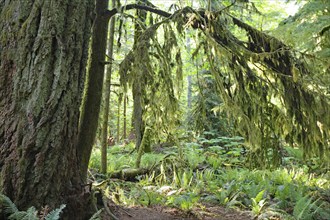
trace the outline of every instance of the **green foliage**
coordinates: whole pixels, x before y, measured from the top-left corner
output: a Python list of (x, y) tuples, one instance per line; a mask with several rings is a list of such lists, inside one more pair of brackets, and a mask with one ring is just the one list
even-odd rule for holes
[(266, 199), (263, 199), (265, 192), (265, 190), (263, 190), (259, 192), (256, 197), (251, 199), (252, 203), (252, 213), (256, 216), (260, 215), (263, 210), (264, 206), (265, 208), (266, 203)]
[(60, 219), (60, 214), (66, 206), (66, 205), (63, 204), (59, 207), (61, 208), (58, 208), (50, 212), (45, 218), (45, 220), (51, 220)]
[[(19, 211), (11, 214), (9, 217), (10, 220), (37, 220), (39, 219), (37, 215), (38, 213), (38, 212), (35, 207), (31, 207), (26, 211)], [(60, 218), (52, 218), (55, 220), (55, 219), (57, 220)]]
[[(134, 145), (130, 143), (130, 145), (123, 146), (117, 145), (113, 146), (107, 151), (108, 163), (107, 162), (108, 167), (108, 169), (107, 167), (108, 172), (113, 172), (117, 170), (120, 170), (125, 168), (132, 167), (136, 160), (136, 152), (132, 154), (132, 156), (128, 155), (128, 153), (134, 149)], [(101, 167), (100, 166), (101, 151), (99, 147), (95, 147), (92, 152), (89, 164), (89, 167), (99, 171)], [(144, 157), (143, 156), (142, 161), (143, 162), (144, 161)], [(148, 158), (148, 155), (144, 156)]]
[(322, 207), (322, 204), (318, 205), (318, 200), (313, 201), (313, 199), (308, 196), (303, 196), (305, 197), (302, 197), (297, 201), (295, 207), (294, 205), (293, 215), (295, 218), (295, 219), (299, 220), (318, 219), (317, 214), (326, 217), (324, 216), (330, 217), (330, 215), (329, 211), (322, 210), (321, 205)]
[[(329, 28), (330, 23), (329, 21), (330, 17), (329, 10), (329, 2), (325, 1), (310, 1), (305, 3), (299, 11), (293, 16), (291, 16), (281, 22), (276, 30), (272, 31), (276, 36), (293, 46), (302, 51), (306, 51), (310, 52), (320, 50), (316, 47), (321, 46), (321, 49), (327, 49), (323, 47), (327, 40), (328, 39), (322, 38), (322, 37), (329, 33)], [(321, 39), (321, 45), (315, 42)]]
[[(324, 96), (326, 86), (321, 82), (312, 79), (313, 70), (308, 69), (307, 64), (298, 60), (296, 53), (280, 41), (235, 18), (229, 17), (224, 13), (214, 13), (215, 19), (210, 22), (210, 28), (214, 32), (204, 32), (206, 38), (201, 44), (199, 53), (204, 52), (207, 56), (210, 68), (223, 102), (218, 111), (230, 113), (235, 122), (235, 127), (245, 139), (246, 145), (252, 150), (255, 155), (251, 154), (250, 162), (256, 162), (257, 166), (271, 163), (278, 167), (282, 156), (278, 153), (281, 146), (281, 141), (285, 141), (303, 148), (305, 157), (317, 155), (328, 161), (327, 140), (329, 136), (329, 120), (324, 106), (329, 106), (328, 99)], [(240, 33), (232, 33), (231, 28), (239, 28)], [(241, 47), (243, 41), (248, 47)]]
[[(166, 140), (175, 130), (179, 124), (180, 114), (178, 106), (178, 100), (182, 85), (182, 62), (180, 49), (178, 46), (178, 40), (177, 35), (169, 19), (164, 20), (152, 25), (143, 32), (136, 43), (136, 45), (125, 58), (121, 63), (119, 72), (121, 85), (127, 90), (127, 86), (132, 86), (133, 94), (137, 92), (133, 82), (139, 82), (141, 89), (141, 103), (143, 110), (143, 119), (146, 125), (159, 132), (151, 133), (155, 143), (159, 140)], [(163, 118), (166, 118), (166, 124)]]
[[(34, 207), (33, 206), (29, 208), (25, 211), (19, 211), (14, 203), (6, 196), (2, 194), (0, 194), (0, 207), (4, 207), (3, 212), (7, 215), (9, 220), (37, 220), (39, 219), (38, 214), (38, 210)], [(63, 210), (66, 206), (67, 205), (62, 204), (60, 207), (50, 212), (45, 216), (45, 220), (56, 220), (60, 219), (60, 215)], [(0, 210), (1, 214), (2, 210)]]
[(196, 205), (199, 200), (200, 197), (196, 194), (192, 193), (187, 193), (187, 194), (176, 196), (171, 196), (168, 198), (167, 205), (175, 206), (180, 208), (185, 211), (189, 211)]
[[(150, 173), (136, 178), (139, 182), (135, 185), (127, 183), (111, 183), (107, 188), (110, 197), (120, 204), (138, 204), (145, 205), (166, 204), (188, 211), (204, 202), (211, 202), (231, 208), (237, 208), (251, 211), (253, 215), (261, 219), (281, 218), (286, 219), (328, 219), (330, 205), (327, 199), (330, 186), (326, 172), (329, 164), (329, 139), (330, 135), (329, 100), (328, 50), (329, 46), (328, 9), (327, 1), (309, 1), (298, 14), (285, 20), (276, 31), (269, 32), (279, 39), (260, 31), (274, 27), (283, 15), (264, 2), (253, 3), (241, 1), (227, 9), (232, 1), (221, 1), (221, 3), (210, 4), (210, 9), (219, 8), (213, 12), (184, 8), (172, 16), (146, 28), (136, 45), (127, 55), (120, 65), (121, 84), (126, 90), (138, 80), (144, 87), (142, 92), (144, 113), (143, 119), (150, 130), (149, 144), (167, 141), (172, 142), (177, 146), (157, 149), (157, 153), (144, 154), (141, 159), (141, 166), (154, 168)], [(180, 108), (183, 67), (188, 73), (195, 76), (193, 110), (187, 113), (190, 117), (187, 125), (182, 124), (182, 112)], [(132, 167), (137, 156), (136, 152), (128, 155), (126, 147), (115, 146), (109, 150), (109, 171), (113, 171), (127, 167)], [(187, 32), (194, 61), (186, 57), (185, 61), (196, 64), (184, 67), (181, 55), (183, 40), (179, 38), (184, 36), (183, 25), (200, 30)], [(92, 155), (91, 167), (98, 168), (97, 151), (95, 156)], [(180, 142), (180, 137), (186, 137), (185, 142)], [(187, 135), (187, 127), (193, 135)], [(256, 15), (260, 21), (255, 22)], [(264, 170), (250, 170), (256, 168)]]
[[(302, 155), (306, 160), (321, 159), (324, 163), (316, 165), (311, 161), (310, 170), (329, 166), (329, 153), (328, 140), (330, 136), (329, 92), (328, 55), (329, 41), (327, 37), (329, 32), (328, 24), (329, 6), (326, 1), (313, 1), (306, 3), (296, 15), (285, 20), (279, 26), (278, 31), (261, 32), (266, 29), (272, 29), (285, 15), (279, 1), (263, 2), (236, 1), (234, 5), (231, 1), (200, 1), (201, 6), (209, 7), (208, 10), (195, 10), (187, 6), (167, 19), (156, 19), (158, 23), (152, 22), (147, 28), (139, 22), (143, 31), (130, 52), (126, 46), (127, 55), (120, 64), (119, 71), (122, 88), (126, 92), (130, 87), (134, 90), (134, 81), (142, 84), (141, 101), (143, 108), (143, 119), (147, 126), (151, 128), (150, 143), (169, 141), (178, 142), (182, 129), (182, 116), (184, 111), (190, 116), (188, 124), (193, 131), (203, 135), (209, 141), (218, 137), (233, 134), (233, 127), (244, 139), (244, 146), (248, 151), (248, 160), (250, 167), (275, 169), (281, 165), (283, 159), (288, 160), (283, 153), (283, 147), (289, 145), (303, 150)], [(183, 74), (197, 76), (194, 87), (195, 98), (192, 111), (186, 111), (180, 101), (184, 101), (182, 94)], [(183, 45), (187, 45), (189, 55), (183, 58)], [(210, 159), (215, 167), (221, 165), (214, 157)], [(230, 140), (233, 145), (240, 144)], [(229, 145), (220, 146), (229, 149)], [(127, 44), (132, 43), (127, 37)], [(311, 63), (318, 66), (311, 68)], [(235, 164), (239, 164), (235, 156)], [(303, 54), (296, 51), (304, 50)], [(191, 29), (184, 31), (184, 27)], [(240, 152), (231, 152), (236, 155)]]
[(9, 214), (18, 212), (19, 211), (14, 203), (6, 196), (2, 194), (0, 194), (0, 203), (3, 210), (5, 214)]
[[(247, 210), (260, 219), (268, 219), (277, 217), (283, 219), (299, 219), (302, 215), (308, 219), (326, 220), (329, 216), (330, 204), (327, 200), (330, 190), (330, 185), (327, 174), (317, 175), (313, 173), (309, 174), (304, 165), (301, 150), (297, 151), (287, 152), (285, 156), (293, 159), (287, 160), (284, 167), (272, 170), (251, 170), (244, 168), (244, 161), (248, 155), (244, 153), (241, 137), (217, 137), (212, 139), (200, 138), (193, 142), (182, 145), (183, 157), (179, 156), (179, 147), (174, 147), (162, 149), (163, 154), (155, 153), (144, 154), (147, 159), (140, 164), (145, 167), (145, 163), (152, 164), (154, 168), (152, 172), (146, 175), (138, 177), (138, 184), (126, 182), (116, 182), (106, 181), (107, 185), (108, 197), (113, 198), (118, 204), (147, 206), (152, 205), (166, 205), (176, 207), (186, 211), (190, 211), (206, 202), (236, 209)], [(124, 148), (113, 148), (118, 160), (122, 159), (120, 155), (127, 161), (127, 157), (137, 157), (133, 154), (124, 156), (128, 150)], [(121, 163), (114, 158), (115, 162)], [(226, 143), (230, 146), (225, 147)]]
[(222, 104), (221, 98), (219, 97), (214, 79), (209, 71), (204, 70), (199, 74), (197, 76), (197, 81), (194, 86), (198, 88), (196, 94), (192, 99), (192, 110), (188, 112), (189, 116), (187, 120), (188, 128), (200, 134), (204, 134), (208, 138), (214, 134), (223, 136), (228, 135), (232, 132), (232, 128), (228, 120), (227, 115), (223, 113), (218, 114), (213, 110)]

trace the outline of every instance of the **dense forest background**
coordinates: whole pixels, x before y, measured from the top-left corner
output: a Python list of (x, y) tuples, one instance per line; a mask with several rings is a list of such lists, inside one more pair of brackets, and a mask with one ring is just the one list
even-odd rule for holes
[[(177, 217), (199, 219), (330, 219), (330, 198), (329, 170), (330, 166), (330, 114), (329, 110), (330, 80), (330, 28), (329, 2), (325, 0), (305, 1), (202, 0), (158, 1), (81, 0), (61, 1), (40, 0), (34, 2), (0, 1), (0, 127), (0, 197), (1, 217), (12, 219), (89, 219), (125, 219), (136, 214), (137, 218), (165, 219)], [(154, 211), (158, 209), (176, 208), (180, 212), (175, 214)], [(131, 206), (148, 207), (137, 212)]]

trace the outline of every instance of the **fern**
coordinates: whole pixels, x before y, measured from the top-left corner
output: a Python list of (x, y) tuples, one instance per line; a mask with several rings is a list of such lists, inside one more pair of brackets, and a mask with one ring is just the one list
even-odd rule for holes
[(7, 214), (11, 214), (19, 211), (15, 204), (6, 196), (2, 194), (0, 194), (0, 205), (2, 205), (4, 213)]
[(9, 216), (9, 220), (38, 220), (37, 213), (38, 213), (35, 207), (31, 206), (33, 207), (31, 207), (26, 211), (18, 211), (14, 213)]
[[(15, 204), (6, 196), (2, 194), (0, 194), (0, 204), (3, 208), (4, 214), (5, 214), (9, 215), (8, 219), (11, 220), (39, 220), (38, 216), (38, 212), (34, 206), (30, 207), (27, 211), (19, 211)], [(45, 217), (45, 220), (56, 220), (60, 219), (60, 214), (66, 206), (67, 205), (63, 204), (59, 208), (52, 211)], [(0, 214), (1, 212), (3, 210), (0, 210)]]
[(61, 208), (58, 208), (50, 212), (45, 218), (45, 220), (56, 220), (60, 219), (60, 215), (63, 210), (66, 206), (67, 205), (63, 204), (59, 207)]
[(313, 216), (319, 207), (316, 204), (318, 200), (317, 200), (313, 202), (312, 198), (308, 197), (310, 196), (306, 196), (301, 198), (297, 201), (297, 202), (294, 208), (293, 213), (294, 216), (297, 220), (312, 219)]

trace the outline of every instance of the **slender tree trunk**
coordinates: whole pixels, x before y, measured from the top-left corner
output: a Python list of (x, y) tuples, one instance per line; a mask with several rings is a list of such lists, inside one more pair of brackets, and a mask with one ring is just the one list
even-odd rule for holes
[[(192, 106), (192, 75), (188, 75), (187, 78), (187, 105), (188, 111), (190, 111)], [(186, 47), (189, 54), (191, 53), (191, 45), (190, 47), (191, 42), (189, 37), (187, 37), (186, 40)], [(193, 5), (193, 1), (192, 0), (191, 5)]]
[[(113, 16), (110, 21), (109, 35), (108, 46), (108, 55), (110, 63), (107, 67), (106, 77), (105, 82), (105, 89), (104, 108), (103, 113), (102, 134), (102, 140), (101, 147), (102, 145), (101, 156), (101, 172), (104, 174), (108, 173), (107, 172), (107, 147), (108, 127), (108, 123), (110, 107), (110, 102), (111, 80), (112, 71), (113, 49), (114, 40), (115, 24), (115, 17)], [(116, 8), (116, 1), (112, 0), (112, 8)]]
[(120, 139), (120, 119), (121, 103), (123, 98), (123, 94), (121, 93), (119, 93), (118, 97), (118, 101), (117, 116), (117, 134), (116, 141), (119, 145)]
[(127, 104), (128, 100), (127, 93), (125, 93), (124, 96), (124, 105), (123, 109), (124, 107), (123, 112), (123, 139), (126, 140), (127, 138)]
[(189, 75), (187, 77), (187, 85), (188, 83), (187, 90), (187, 104), (188, 110), (190, 110), (192, 106), (191, 102), (192, 104), (192, 77), (193, 76)]
[(108, 23), (109, 17), (105, 15), (105, 12), (108, 8), (108, 0), (96, 0), (96, 15), (93, 27), (90, 62), (87, 77), (85, 92), (85, 96), (83, 100), (80, 124), (79, 127), (78, 150), (78, 154), (81, 172), (83, 175), (83, 179), (86, 180), (87, 176), (88, 165), (97, 129), (98, 125), (98, 121), (102, 96), (102, 91), (104, 75), (105, 65), (106, 44), (108, 31)]
[(40, 208), (47, 205), (53, 208), (57, 207), (61, 204), (67, 204), (66, 215), (80, 219), (86, 211), (87, 196), (81, 186), (82, 182), (81, 174), (78, 168), (77, 147), (79, 113), (85, 76), (93, 8), (93, 0), (65, 0), (53, 1), (49, 0), (37, 1), (0, 1), (0, 107), (0, 191), (8, 196), (21, 210), (33, 206)]

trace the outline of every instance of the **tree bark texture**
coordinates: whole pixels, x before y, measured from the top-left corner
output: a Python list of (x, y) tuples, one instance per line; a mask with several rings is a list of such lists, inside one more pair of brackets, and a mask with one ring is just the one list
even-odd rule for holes
[(61, 0), (55, 1), (47, 0), (25, 1), (13, 0), (15, 1), (0, 1), (0, 145), (0, 191), (12, 199), (19, 208), (25, 209), (33, 205), (38, 208), (47, 205), (53, 208), (63, 204), (67, 204), (66, 210), (80, 214), (75, 216), (81, 216), (82, 209), (78, 208), (79, 199), (78, 195), (83, 195), (83, 190), (81, 186), (81, 175), (78, 171), (78, 161), (76, 148), (78, 133), (79, 114), (85, 75), (85, 70), (88, 54), (88, 44), (93, 14), (94, 5), (92, 0)]

